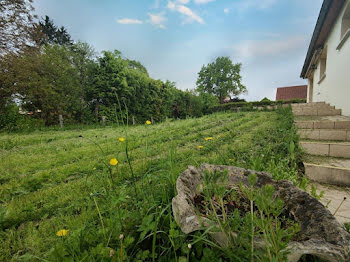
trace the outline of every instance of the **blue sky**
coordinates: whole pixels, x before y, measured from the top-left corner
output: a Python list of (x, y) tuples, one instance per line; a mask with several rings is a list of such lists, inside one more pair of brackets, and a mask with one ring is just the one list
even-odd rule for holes
[(203, 65), (212, 61), (218, 56), (229, 56), (233, 62), (241, 62), (243, 82), (247, 87), (249, 94), (242, 96), (248, 100), (259, 100), (265, 97), (275, 99), (276, 87), (306, 83), (299, 76), (322, 2), (322, 0), (33, 0), (38, 16), (48, 15), (59, 25), (65, 26), (74, 39), (86, 42), (93, 46), (97, 51), (118, 49), (127, 57), (139, 61), (147, 67), (152, 78), (174, 81), (179, 89), (192, 89), (196, 87), (197, 74)]

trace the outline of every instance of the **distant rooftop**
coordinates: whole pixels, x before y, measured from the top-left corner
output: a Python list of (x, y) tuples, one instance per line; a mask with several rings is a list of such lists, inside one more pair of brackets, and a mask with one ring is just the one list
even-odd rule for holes
[(297, 86), (281, 87), (277, 88), (276, 97), (276, 101), (279, 100), (301, 99), (306, 99), (307, 97), (307, 85), (300, 85), (302, 86)]

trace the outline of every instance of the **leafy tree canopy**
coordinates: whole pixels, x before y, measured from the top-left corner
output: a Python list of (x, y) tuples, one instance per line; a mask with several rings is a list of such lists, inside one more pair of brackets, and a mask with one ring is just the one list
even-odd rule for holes
[(242, 78), (240, 74), (241, 67), (241, 63), (233, 64), (229, 57), (218, 57), (214, 62), (210, 63), (206, 66), (203, 66), (198, 74), (197, 85), (197, 91), (212, 94), (219, 98), (220, 103), (223, 103), (224, 99), (229, 95), (237, 96), (240, 94), (248, 92), (246, 88), (241, 82)]
[(134, 60), (131, 60), (127, 59), (128, 64), (128, 68), (137, 70), (141, 72), (146, 74), (148, 77), (148, 72), (146, 68), (139, 62)]

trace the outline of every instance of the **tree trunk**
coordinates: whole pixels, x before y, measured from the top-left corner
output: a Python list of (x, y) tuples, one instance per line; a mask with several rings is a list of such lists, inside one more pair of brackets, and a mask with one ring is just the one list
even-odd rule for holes
[(224, 98), (220, 93), (219, 98), (219, 103), (222, 104), (224, 103)]

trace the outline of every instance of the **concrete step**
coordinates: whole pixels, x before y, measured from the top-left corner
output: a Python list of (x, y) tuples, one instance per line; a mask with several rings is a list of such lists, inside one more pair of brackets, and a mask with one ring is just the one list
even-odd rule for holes
[(295, 121), (350, 121), (350, 116), (337, 115), (335, 116), (294, 116)]
[(299, 128), (304, 129), (350, 129), (350, 120), (344, 120), (346, 121), (339, 120), (335, 121), (329, 120), (307, 121), (297, 121), (299, 120), (295, 121), (295, 125)]
[(305, 170), (305, 174), (309, 179), (317, 182), (336, 185), (343, 186), (350, 186), (350, 159), (344, 159), (327, 157), (313, 156), (307, 156), (304, 162)]
[(335, 109), (335, 107), (330, 105), (331, 104), (321, 103), (311, 104), (305, 103), (307, 104), (292, 104), (292, 108), (293, 110), (302, 109), (308, 109), (312, 108), (325, 109)]
[(324, 108), (302, 108), (298, 109), (294, 109), (292, 110), (294, 115), (297, 116), (332, 116), (341, 115), (341, 111), (340, 109)]
[(301, 139), (320, 140), (324, 141), (326, 140), (335, 141), (339, 141), (350, 142), (350, 130), (346, 129), (300, 129), (299, 128), (298, 133), (299, 134)]
[(292, 108), (295, 108), (309, 106), (315, 106), (330, 105), (330, 104), (323, 102), (313, 102), (309, 103), (297, 103), (291, 104)]
[(333, 157), (337, 157), (346, 158), (350, 159), (350, 143), (342, 142), (341, 143), (329, 142), (324, 143), (322, 142), (315, 142), (301, 141), (300, 143), (305, 152), (311, 155), (328, 156)]
[(325, 105), (322, 105), (318, 106), (306, 106), (296, 107), (292, 107), (292, 109), (293, 111), (298, 110), (314, 109), (325, 109), (323, 110), (331, 109), (335, 109), (335, 106)]
[(304, 109), (316, 108), (319, 109), (335, 109), (335, 107), (328, 104), (320, 104), (314, 105), (304, 104), (300, 104), (294, 105), (293, 103), (292, 108), (293, 110)]

